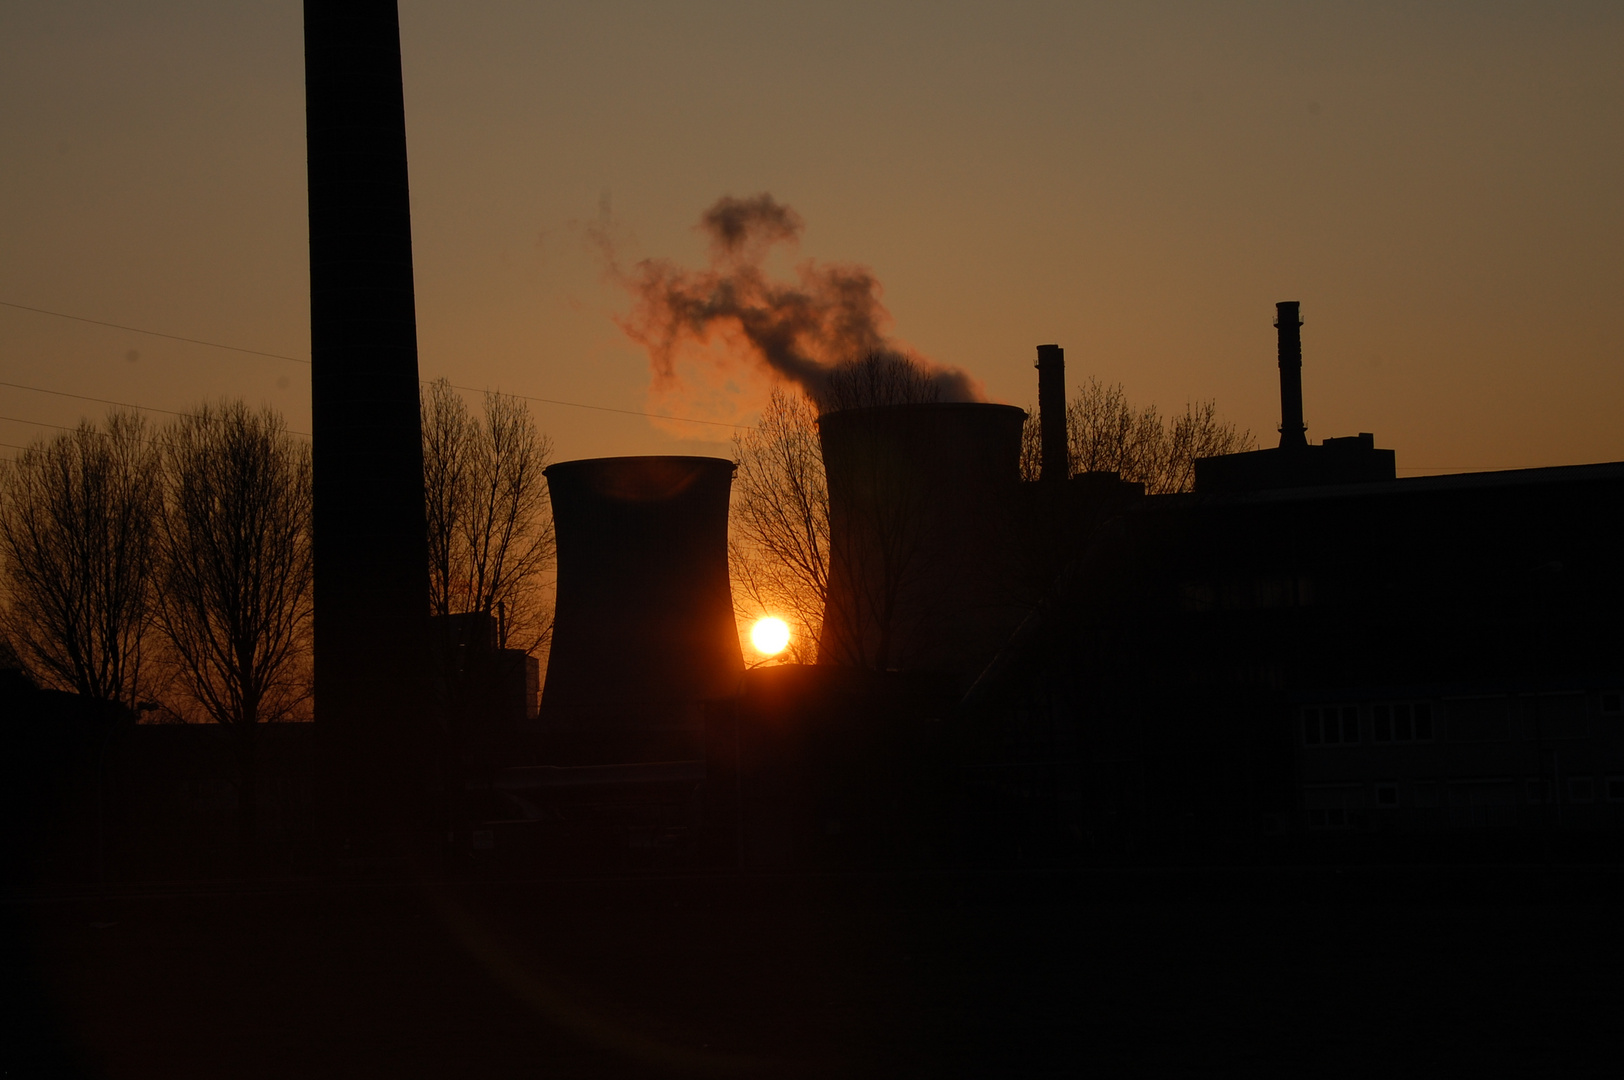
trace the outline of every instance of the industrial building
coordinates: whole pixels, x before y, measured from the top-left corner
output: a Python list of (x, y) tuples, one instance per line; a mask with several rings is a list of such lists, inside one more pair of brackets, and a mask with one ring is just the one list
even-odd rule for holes
[(1624, 826), (1624, 631), (1619, 622), (1624, 579), (1615, 548), (1624, 517), (1624, 463), (1396, 479), (1392, 451), (1377, 450), (1368, 434), (1309, 446), (1302, 438), (1298, 305), (1281, 303), (1278, 323), (1284, 409), (1280, 447), (1198, 462), (1194, 493), (1137, 498), (1077, 546), (1055, 591), (1034, 611), (965, 698), (963, 718), (978, 747), (964, 762), (967, 782), (991, 813), (1039, 819), (1052, 838), (1110, 845), (1183, 835), (1230, 838), (1321, 832), (1429, 833), (1500, 830), (1510, 839)]
[[(726, 555), (731, 461), (696, 457), (624, 457), (562, 462), (547, 469), (558, 540), (557, 616), (545, 680), (533, 659), (501, 648), (489, 614), (429, 619), (410, 220), (398, 30), (392, 11), (333, 12), (315, 5), (306, 14), (311, 253), (317, 711), (311, 733), (283, 736), (289, 821), (323, 824), (318, 841), (358, 858), (528, 851), (532, 868), (633, 852), (645, 864), (773, 865), (804, 860), (949, 860), (1029, 853), (1079, 859), (1156, 844), (1361, 835), (1605, 836), (1624, 825), (1624, 570), (1615, 554), (1624, 518), (1624, 463), (1397, 479), (1395, 455), (1364, 433), (1309, 443), (1303, 417), (1301, 314), (1295, 301), (1277, 305), (1280, 445), (1196, 462), (1194, 492), (1155, 496), (1113, 474), (1071, 475), (1066, 457), (1064, 356), (1057, 344), (1038, 347), (1041, 479), (1020, 480), (1022, 409), (990, 403), (897, 404), (832, 412), (819, 419), (830, 512), (830, 582), (817, 666), (746, 669), (735, 626)], [(134, 723), (83, 717), (60, 753), (61, 791), (94, 791), (101, 838), (107, 729), (155, 746), (199, 742), (193, 735), (129, 735)], [(1, 687), (19, 712), (75, 712), (19, 679)], [(92, 747), (98, 781), (89, 789), (70, 775)]]

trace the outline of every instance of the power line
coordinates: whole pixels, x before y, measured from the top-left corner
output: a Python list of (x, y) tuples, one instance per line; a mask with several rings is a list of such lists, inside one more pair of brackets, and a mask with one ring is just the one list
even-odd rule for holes
[[(727, 422), (689, 418), (649, 412), (586, 404), (513, 393), (505, 395), (523, 400), (584, 409), (696, 424), (725, 427), (748, 431), (751, 426)], [(489, 393), (489, 390), (447, 383), (451, 388), (476, 393)], [(428, 381), (421, 381), (420, 385), (428, 385)]]
[[(1, 386), (39, 393), (99, 403), (142, 412), (154, 412), (174, 416), (187, 415), (179, 411), (139, 405), (84, 395), (52, 390), (4, 381), (0, 381)], [(309, 438), (311, 434), (287, 428), (288, 433)], [(60, 425), (46, 424), (44, 426), (56, 427)], [(27, 424), (33, 421), (20, 421)]]
[(33, 426), (53, 428), (66, 431), (77, 430), (77, 428), (68, 426), (37, 421), (14, 417), (0, 415), (0, 421), (19, 423)]
[(147, 335), (253, 355), (279, 359), (309, 365), (310, 361), (306, 359), (218, 343), (101, 320), (0, 300), (2, 306), (100, 326), (114, 328)]
[[(0, 300), (0, 306), (163, 338), (251, 355), (280, 359), (309, 366), (312, 362), (307, 359), (241, 347), (152, 330)], [(582, 403), (514, 393), (507, 396), (545, 404), (687, 423), (747, 430), (750, 426), (721, 421), (707, 420)], [(474, 393), (485, 393), (490, 391), (478, 388), (448, 383), (452, 388)], [(420, 379), (420, 385), (427, 385), (427, 381)], [(150, 410), (164, 412), (169, 410)]]
[(177, 416), (183, 414), (177, 411), (143, 406), (112, 400), (52, 390), (4, 381), (0, 381), (0, 386), (9, 387), (34, 392), (88, 401), (141, 411), (156, 412)]

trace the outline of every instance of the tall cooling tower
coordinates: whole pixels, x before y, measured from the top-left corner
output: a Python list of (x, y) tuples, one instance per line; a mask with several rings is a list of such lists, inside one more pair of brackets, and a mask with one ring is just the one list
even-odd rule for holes
[(308, 0), (305, 18), (314, 481), (314, 646), (315, 716), (341, 830), (419, 830), (433, 805), (434, 750), (424, 706), (428, 591), (410, 211), (398, 22), (394, 0), (325, 3)]
[(1008, 577), (1012, 502), (1019, 486), (1019, 460), (1024, 411), (1013, 406), (979, 403), (930, 403), (839, 411), (819, 418), (820, 436), (828, 483), (830, 524), (830, 584), (819, 648), (819, 663), (887, 670), (932, 670), (973, 679), (1024, 614)]
[(541, 723), (551, 730), (654, 729), (696, 721), (700, 702), (738, 695), (744, 664), (733, 611), (727, 557), (728, 506), (734, 463), (724, 459), (697, 457), (618, 457), (562, 462), (547, 468), (559, 556), (555, 624), (541, 706)]

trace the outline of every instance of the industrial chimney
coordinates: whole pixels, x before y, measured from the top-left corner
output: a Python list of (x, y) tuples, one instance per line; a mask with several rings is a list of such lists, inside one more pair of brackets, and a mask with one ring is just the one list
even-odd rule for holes
[(341, 829), (349, 833), (422, 829), (434, 803), (428, 785), (434, 769), (425, 700), (428, 591), (411, 232), (398, 19), (394, 0), (335, 3), (306, 0), (305, 12), (314, 483), (314, 663), (316, 719), (328, 772), (326, 785)]
[(1025, 613), (1009, 587), (1011, 502), (1019, 492), (1020, 437), (1026, 414), (1017, 407), (984, 403), (927, 403), (855, 409), (824, 414), (818, 421), (829, 494), (830, 580), (818, 655), (820, 663), (872, 669), (927, 670), (974, 678)]
[(1058, 344), (1038, 345), (1036, 366), (1039, 373), (1039, 419), (1041, 427), (1041, 455), (1040, 480), (1048, 482), (1068, 480), (1070, 474), (1066, 420), (1066, 399), (1063, 349)]
[(727, 556), (728, 508), (733, 462), (707, 457), (618, 457), (561, 462), (546, 469), (557, 541), (558, 571), (554, 630), (539, 717), (546, 731), (635, 733), (697, 725), (701, 702), (738, 695), (744, 667), (732, 602)]
[(1302, 361), (1300, 303), (1278, 301), (1276, 319), (1281, 405), (1280, 441), (1278, 447), (1198, 459), (1194, 462), (1195, 491), (1201, 495), (1393, 480), (1397, 474), (1394, 451), (1376, 448), (1372, 434), (1326, 439), (1318, 445), (1309, 445), (1303, 420), (1301, 373)]
[(1305, 426), (1303, 420), (1301, 369), (1302, 365), (1300, 302), (1278, 302), (1275, 324), (1277, 330), (1281, 404), (1280, 449), (1306, 448)]

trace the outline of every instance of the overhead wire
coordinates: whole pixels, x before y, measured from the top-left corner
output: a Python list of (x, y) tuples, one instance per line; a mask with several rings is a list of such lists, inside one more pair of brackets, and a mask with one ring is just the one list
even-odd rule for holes
[[(246, 354), (288, 361), (310, 366), (309, 359), (215, 342), (16, 303), (0, 300), (1, 306), (79, 322)], [(509, 397), (545, 404), (687, 423), (747, 430), (749, 425), (598, 405), (508, 392)], [(446, 382), (451, 388), (472, 393), (490, 393), (489, 388), (479, 388)], [(20, 387), (46, 393), (56, 392), (32, 387)], [(155, 411), (179, 415), (169, 410), (151, 409)], [(427, 385), (433, 380), (419, 380), (420, 385)], [(130, 408), (144, 408), (140, 406), (125, 405)], [(14, 387), (18, 384), (0, 383)]]

